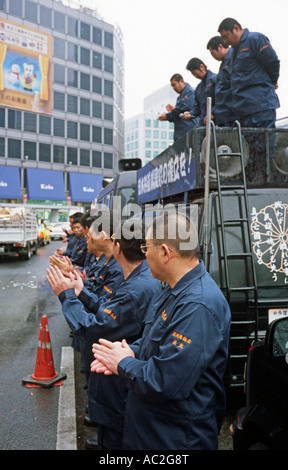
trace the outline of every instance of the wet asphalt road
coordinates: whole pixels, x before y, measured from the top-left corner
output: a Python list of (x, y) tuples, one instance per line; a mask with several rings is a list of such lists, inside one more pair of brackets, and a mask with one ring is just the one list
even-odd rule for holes
[[(51, 290), (49, 285), (45, 278), (47, 268), (49, 264), (48, 257), (53, 254), (58, 246), (63, 246), (62, 241), (53, 241), (48, 246), (38, 248), (38, 254), (33, 256), (29, 261), (14, 259), (0, 259), (0, 366), (1, 370), (0, 393), (0, 450), (56, 450), (59, 391), (60, 387), (56, 386), (48, 389), (40, 388), (27, 388), (22, 383), (22, 379), (34, 373), (41, 316), (47, 314), (55, 371), (60, 372), (61, 350), (62, 346), (71, 346), (70, 331), (63, 317), (59, 301)], [(77, 450), (85, 450), (85, 440), (95, 434), (95, 429), (88, 428), (83, 425), (83, 420), (86, 413), (87, 399), (87, 391), (84, 387), (85, 383), (84, 374), (81, 373), (81, 361), (75, 352), (75, 378), (77, 433)], [(244, 396), (241, 390), (235, 390), (227, 396), (227, 412), (222, 428), (219, 441), (219, 450), (233, 450), (229, 428), (235, 411), (243, 405)]]
[(16, 259), (0, 259), (0, 363), (1, 371), (0, 394), (0, 450), (54, 450), (56, 446), (56, 436), (59, 390), (59, 385), (48, 389), (27, 388), (22, 383), (22, 379), (34, 373), (41, 317), (43, 314), (47, 315), (55, 370), (59, 372), (61, 357), (61, 346), (71, 346), (71, 339), (69, 335), (69, 329), (62, 315), (58, 299), (51, 290), (45, 278), (49, 255), (54, 252), (61, 242), (54, 242), (38, 249), (38, 254), (27, 261)]

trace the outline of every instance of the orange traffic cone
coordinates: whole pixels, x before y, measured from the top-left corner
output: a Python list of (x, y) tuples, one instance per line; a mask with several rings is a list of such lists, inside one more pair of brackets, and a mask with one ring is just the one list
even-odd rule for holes
[(65, 374), (59, 374), (55, 371), (53, 359), (52, 349), (50, 340), (50, 336), (48, 326), (48, 320), (46, 315), (42, 315), (40, 327), (39, 339), (38, 346), (37, 355), (34, 373), (26, 378), (22, 379), (23, 383), (39, 385), (43, 387), (50, 387), (57, 382), (67, 377)]

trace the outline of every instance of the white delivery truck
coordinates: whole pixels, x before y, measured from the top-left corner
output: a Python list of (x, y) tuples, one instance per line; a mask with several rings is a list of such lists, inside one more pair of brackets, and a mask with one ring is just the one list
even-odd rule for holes
[(18, 256), (24, 259), (29, 259), (33, 253), (37, 253), (38, 242), (37, 219), (36, 213), (33, 210), (22, 207), (0, 207), (0, 256)]

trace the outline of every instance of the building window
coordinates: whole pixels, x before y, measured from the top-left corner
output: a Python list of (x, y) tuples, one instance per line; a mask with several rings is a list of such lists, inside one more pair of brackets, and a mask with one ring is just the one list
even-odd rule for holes
[(84, 40), (90, 41), (90, 25), (83, 22), (81, 22), (80, 25), (80, 35), (81, 39), (86, 39)]
[(113, 106), (109, 104), (104, 104), (104, 119), (106, 120), (113, 121)]
[(93, 117), (97, 118), (102, 119), (102, 103), (97, 101), (92, 101), (92, 111)]
[(37, 13), (38, 9), (38, 5), (34, 2), (29, 0), (26, 0), (25, 5), (25, 19), (35, 23), (37, 23), (38, 17)]
[(73, 95), (67, 95), (67, 111), (73, 113), (78, 114), (78, 97)]
[(51, 135), (51, 118), (47, 116), (44, 116), (40, 115), (39, 118), (39, 133), (44, 134)]
[(86, 48), (82, 47), (80, 47), (80, 62), (83, 66), (84, 65), (90, 66), (90, 50)]
[(78, 47), (76, 44), (69, 42), (67, 44), (67, 60), (78, 63)]
[(78, 166), (77, 152), (77, 148), (69, 147), (67, 149), (67, 164), (72, 165)]
[(83, 91), (84, 90), (90, 91), (90, 75), (82, 72), (80, 72), (80, 87)]
[(64, 14), (60, 12), (54, 11), (54, 29), (60, 32), (65, 33), (66, 30), (65, 25), (65, 14)]
[(21, 140), (15, 139), (8, 139), (8, 157), (11, 158), (21, 158)]
[(24, 113), (24, 131), (33, 132), (37, 132), (36, 126), (37, 126), (37, 118), (36, 114), (25, 112)]
[(24, 141), (24, 157), (26, 160), (26, 156), (27, 156), (29, 160), (36, 160), (36, 142)]
[(22, 17), (22, 0), (12, 1), (10, 0), (9, 5), (9, 13), (14, 15), (17, 16)]
[(53, 151), (54, 157), (53, 159), (54, 163), (59, 163), (64, 164), (64, 159), (65, 147), (63, 146), (58, 145), (54, 145), (53, 147)]
[(104, 71), (111, 73), (113, 73), (113, 59), (112, 57), (104, 56)]
[(80, 114), (88, 116), (90, 116), (90, 99), (80, 98)]
[(20, 111), (19, 111), (8, 109), (8, 128), (14, 129), (21, 130), (21, 118), (22, 116)]
[(61, 65), (57, 64), (54, 64), (54, 82), (57, 83), (61, 84), (65, 84), (65, 67)]
[(4, 137), (0, 137), (0, 156), (3, 157), (5, 156), (5, 141)]
[(107, 169), (113, 169), (113, 155), (112, 153), (104, 152), (104, 168)]
[(67, 138), (78, 139), (78, 123), (73, 121), (67, 121)]
[(67, 71), (67, 85), (69, 86), (78, 88), (78, 72), (79, 71), (68, 68)]
[(69, 16), (67, 17), (68, 21), (68, 35), (76, 37), (78, 37), (78, 20), (77, 20), (74, 18)]
[(80, 165), (83, 166), (90, 166), (90, 151), (87, 149), (80, 149)]
[(92, 167), (99, 168), (103, 167), (102, 166), (102, 155), (100, 151), (92, 151)]
[(53, 132), (54, 136), (63, 137), (65, 137), (65, 121), (62, 119), (60, 119), (54, 118), (54, 130)]
[(113, 145), (113, 130), (111, 129), (104, 128), (104, 143), (109, 145)]
[(5, 127), (5, 108), (0, 108), (0, 127)]
[(65, 58), (65, 42), (64, 40), (57, 37), (54, 37), (54, 56), (56, 57), (64, 60)]
[(93, 51), (92, 54), (93, 61), (92, 62), (93, 67), (98, 69), (102, 70), (102, 54), (95, 51)]
[(92, 78), (92, 82), (93, 92), (95, 93), (102, 94), (102, 79), (99, 77), (93, 76)]
[(102, 128), (97, 126), (92, 126), (92, 141), (94, 142), (101, 143), (102, 141)]
[(104, 80), (104, 95), (106, 96), (113, 97), (113, 82), (109, 80)]
[(46, 162), (50, 162), (51, 160), (51, 144), (39, 143), (39, 161)]
[(65, 111), (65, 94), (60, 92), (54, 91), (54, 109), (59, 109), (57, 110)]
[(0, 11), (5, 11), (6, 13), (6, 0), (0, 0)]
[(113, 34), (110, 33), (105, 31), (104, 34), (104, 45), (105, 47), (113, 50)]
[(86, 124), (80, 123), (80, 140), (89, 141), (90, 139), (90, 126)]
[(102, 45), (102, 30), (98, 28), (93, 26), (93, 39), (92, 39), (94, 44)]
[(51, 10), (47, 7), (40, 5), (40, 24), (49, 28), (51, 28)]

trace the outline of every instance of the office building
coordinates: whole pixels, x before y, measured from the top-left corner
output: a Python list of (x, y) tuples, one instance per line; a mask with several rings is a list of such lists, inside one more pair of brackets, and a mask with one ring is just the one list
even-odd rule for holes
[(169, 145), (173, 144), (174, 138), (174, 124), (167, 121), (158, 121), (156, 117), (166, 111), (166, 105), (169, 104), (175, 105), (178, 96), (171, 86), (167, 85), (144, 98), (143, 105), (143, 113), (137, 115), (125, 120), (125, 158), (142, 158), (142, 165), (144, 165), (167, 148)]
[(122, 34), (119, 28), (104, 21), (95, 11), (81, 6), (81, 2), (46, 0), (0, 0), (0, 203), (23, 200), (33, 204), (53, 202), (61, 204), (75, 204), (88, 203), (96, 197), (104, 177), (113, 177), (118, 168), (118, 159), (124, 157), (123, 62), (123, 51)]

